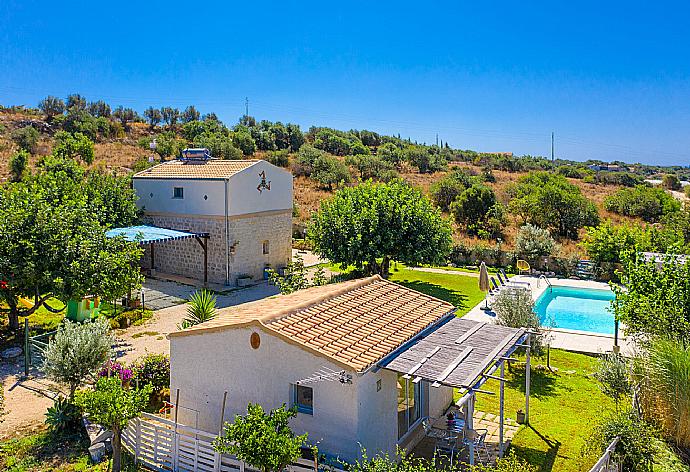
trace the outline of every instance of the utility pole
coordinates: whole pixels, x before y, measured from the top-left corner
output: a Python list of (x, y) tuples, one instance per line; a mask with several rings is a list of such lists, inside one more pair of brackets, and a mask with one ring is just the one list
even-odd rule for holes
[(249, 116), (248, 107), (248, 97), (245, 97), (245, 116)]
[(554, 160), (554, 132), (552, 132), (551, 137), (551, 155), (552, 163)]

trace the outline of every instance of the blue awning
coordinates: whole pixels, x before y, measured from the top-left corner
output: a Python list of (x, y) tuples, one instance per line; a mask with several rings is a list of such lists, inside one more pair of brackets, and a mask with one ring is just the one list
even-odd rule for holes
[(137, 242), (141, 244), (146, 244), (193, 238), (205, 238), (210, 235), (207, 233), (195, 233), (144, 225), (135, 226), (112, 229), (106, 232), (106, 236), (110, 238), (124, 236), (126, 240), (133, 242)]

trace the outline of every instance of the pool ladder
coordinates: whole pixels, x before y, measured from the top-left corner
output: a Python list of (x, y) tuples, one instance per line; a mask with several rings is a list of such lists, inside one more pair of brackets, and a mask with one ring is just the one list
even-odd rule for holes
[(544, 280), (549, 288), (550, 292), (552, 291), (552, 285), (548, 279), (545, 275), (540, 275), (538, 279), (537, 286), (540, 287), (540, 283), (542, 279)]

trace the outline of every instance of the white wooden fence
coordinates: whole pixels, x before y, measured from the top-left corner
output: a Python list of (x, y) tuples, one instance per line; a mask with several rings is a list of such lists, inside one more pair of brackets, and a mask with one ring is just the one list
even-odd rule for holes
[[(213, 449), (212, 442), (217, 435), (175, 423), (166, 419), (143, 412), (140, 417), (130, 421), (122, 436), (123, 444), (134, 456), (137, 462), (153, 470), (160, 471), (185, 472), (259, 472), (232, 456), (218, 453)], [(288, 472), (315, 472), (317, 468), (316, 462), (309, 460), (300, 460), (288, 467)]]
[(618, 472), (621, 470), (619, 464), (614, 460), (612, 456), (620, 438), (616, 437), (607, 448), (602, 456), (594, 466), (590, 470), (590, 472)]

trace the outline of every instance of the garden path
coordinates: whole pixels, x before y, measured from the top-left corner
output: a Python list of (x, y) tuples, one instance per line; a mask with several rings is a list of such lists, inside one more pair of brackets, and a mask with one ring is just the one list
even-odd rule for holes
[[(44, 421), (46, 409), (52, 404), (55, 397), (61, 393), (59, 388), (47, 379), (36, 368), (32, 372), (29, 380), (21, 380), (23, 373), (23, 355), (11, 360), (0, 359), (0, 378), (4, 394), (4, 415), (0, 416), (0, 440), (15, 436), (22, 436), (35, 429), (41, 427)], [(168, 333), (177, 330), (177, 326), (186, 315), (186, 305), (181, 298), (179, 304), (155, 311), (151, 319), (142, 325), (115, 332), (116, 338), (115, 353), (120, 361), (129, 363), (139, 357), (148, 353), (158, 353), (169, 354), (169, 342), (166, 337)], [(222, 308), (260, 299), (277, 294), (278, 290), (266, 282), (217, 296), (217, 305)], [(170, 288), (157, 283), (156, 287), (164, 292), (173, 287), (178, 294), (183, 295), (178, 284), (172, 283)]]

